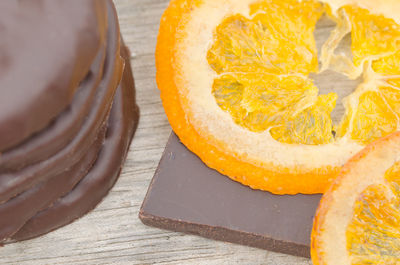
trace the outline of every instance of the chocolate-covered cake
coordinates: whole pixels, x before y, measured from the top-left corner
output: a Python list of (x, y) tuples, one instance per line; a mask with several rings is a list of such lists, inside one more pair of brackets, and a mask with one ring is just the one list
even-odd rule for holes
[(138, 109), (135, 102), (134, 84), (129, 59), (129, 52), (121, 40), (117, 16), (111, 0), (6, 0), (0, 2), (0, 108), (0, 244), (36, 237), (67, 224), (80, 217), (95, 207), (107, 193), (118, 177), (138, 120)]

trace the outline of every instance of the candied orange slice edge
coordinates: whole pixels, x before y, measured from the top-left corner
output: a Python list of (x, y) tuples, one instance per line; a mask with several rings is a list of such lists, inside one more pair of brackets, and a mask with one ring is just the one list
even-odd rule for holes
[(311, 256), (314, 265), (322, 264), (326, 265), (335, 264), (399, 264), (400, 260), (399, 246), (400, 224), (400, 195), (399, 190), (400, 170), (400, 132), (396, 132), (388, 136), (380, 139), (369, 145), (354, 157), (348, 161), (333, 184), (323, 196), (315, 216), (311, 239)]

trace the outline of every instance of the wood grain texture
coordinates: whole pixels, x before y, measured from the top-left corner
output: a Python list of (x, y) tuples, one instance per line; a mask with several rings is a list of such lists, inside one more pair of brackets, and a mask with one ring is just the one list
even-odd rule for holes
[(94, 211), (70, 225), (42, 237), (24, 242), (8, 245), (0, 249), (0, 264), (149, 264), (252, 264), (285, 265), (289, 264), (302, 265), (310, 264), (309, 260), (242, 246), (208, 240), (200, 237), (165, 231), (144, 226), (138, 218), (138, 212), (171, 130), (162, 107), (155, 81), (154, 53), (159, 20), (163, 11), (168, 4), (168, 0), (116, 0), (123, 35), (132, 52), (132, 61), (136, 83), (138, 104), (141, 110), (141, 120), (122, 174), (118, 182), (109, 195)]

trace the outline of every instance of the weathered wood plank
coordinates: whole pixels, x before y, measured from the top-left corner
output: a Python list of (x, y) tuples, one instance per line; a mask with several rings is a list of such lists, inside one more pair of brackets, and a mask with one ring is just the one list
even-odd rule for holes
[(168, 4), (168, 0), (116, 0), (123, 35), (132, 52), (132, 61), (136, 81), (138, 102), (141, 109), (141, 120), (123, 172), (118, 182), (107, 198), (91, 213), (72, 224), (40, 238), (0, 248), (0, 264), (157, 264), (256, 264), (284, 265), (291, 264), (310, 264), (309, 260), (226, 243), (212, 241), (198, 237), (165, 231), (144, 226), (137, 217), (139, 209), (157, 165), (168, 137), (171, 130), (163, 111), (155, 81), (154, 51), (160, 16)]

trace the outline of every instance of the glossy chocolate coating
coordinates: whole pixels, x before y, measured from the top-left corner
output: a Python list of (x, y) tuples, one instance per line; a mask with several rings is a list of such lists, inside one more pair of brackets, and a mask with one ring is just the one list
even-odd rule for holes
[(106, 43), (104, 43), (98, 53), (85, 79), (81, 83), (69, 107), (65, 110), (46, 128), (30, 137), (22, 143), (8, 150), (0, 155), (0, 174), (8, 173), (18, 171), (25, 167), (46, 159), (54, 155), (67, 145), (77, 134), (81, 128), (93, 104), (98, 86), (103, 76), (106, 48)]
[(63, 149), (55, 155), (44, 161), (25, 168), (20, 171), (10, 173), (0, 174), (0, 202), (2, 203), (21, 193), (32, 187), (40, 182), (45, 181), (55, 175), (56, 175), (75, 164), (86, 154), (89, 148), (96, 138), (101, 127), (105, 123), (105, 119), (109, 112), (113, 97), (117, 87), (121, 79), (123, 68), (123, 61), (120, 57), (120, 39), (118, 20), (114, 10), (109, 8), (107, 10), (108, 18), (107, 49), (105, 67), (105, 74), (97, 90), (97, 95), (92, 108), (83, 126), (75, 138)]
[(26, 240), (46, 233), (70, 223), (85, 214), (96, 206), (108, 192), (114, 184), (118, 177), (122, 168), (131, 140), (136, 129), (139, 116), (139, 111), (135, 102), (135, 97), (134, 84), (129, 61), (129, 51), (125, 48), (121, 51), (126, 61), (126, 65), (123, 78), (115, 96), (113, 105), (110, 116), (105, 142), (96, 162), (90, 171), (76, 186), (72, 191), (45, 210), (40, 212), (31, 219), (12, 237), (12, 241)]
[(20, 229), (29, 219), (41, 210), (45, 209), (48, 207), (58, 199), (67, 193), (86, 175), (97, 158), (99, 151), (100, 151), (104, 141), (106, 129), (106, 124), (101, 130), (95, 141), (90, 148), (88, 152), (77, 164), (65, 171), (51, 178), (47, 181), (43, 182), (0, 205), (0, 243), (4, 242)]
[[(120, 49), (120, 37), (118, 21), (115, 9), (111, 0), (99, 0), (98, 3), (105, 2), (105, 8), (102, 21), (106, 21), (107, 25), (103, 25), (107, 32), (84, 80), (78, 84), (70, 105), (47, 127), (0, 155), (0, 244), (33, 237), (47, 232), (69, 223), (86, 213), (97, 205), (113, 185), (118, 177), (134, 132), (136, 128), (139, 114), (135, 101), (134, 83), (130, 65), (130, 54), (127, 48)], [(20, 3), (41, 9), (47, 0), (28, 2), (22, 0)], [(121, 54), (125, 60), (125, 71), (124, 64)], [(77, 4), (72, 0), (71, 5)]]
[(105, 0), (1, 0), (0, 5), (0, 146), (0, 153), (18, 144), (36, 132), (44, 128), (70, 104), (79, 84), (86, 76), (105, 38), (106, 29)]

